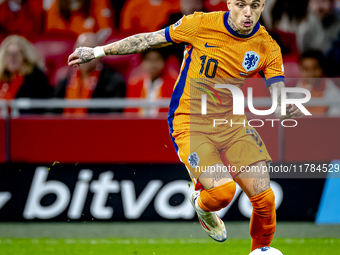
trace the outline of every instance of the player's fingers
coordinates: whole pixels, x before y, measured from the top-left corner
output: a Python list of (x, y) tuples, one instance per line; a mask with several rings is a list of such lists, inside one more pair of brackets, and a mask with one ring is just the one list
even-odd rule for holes
[(77, 57), (76, 53), (74, 51), (73, 53), (69, 55), (68, 59), (68, 63)]
[(300, 109), (297, 108), (294, 112), (291, 113), (292, 116), (297, 117), (302, 116), (302, 111), (301, 113)]
[(292, 108), (292, 104), (291, 106), (290, 104), (286, 106), (286, 112), (289, 113), (290, 113), (290, 109)]
[(78, 48), (69, 56), (68, 61), (69, 62), (75, 59), (78, 59), (79, 58), (78, 53)]
[(292, 105), (292, 106), (289, 110), (290, 114), (291, 113), (295, 111), (297, 110), (295, 109), (299, 109), (294, 105)]
[(293, 104), (289, 104), (287, 108), (287, 111), (289, 112), (293, 111), (291, 110), (295, 108), (293, 107), (297, 107)]
[(292, 104), (287, 104), (286, 107), (287, 111), (288, 110), (292, 107)]
[(81, 64), (81, 60), (80, 59), (76, 59), (68, 63), (69, 66), (76, 66)]

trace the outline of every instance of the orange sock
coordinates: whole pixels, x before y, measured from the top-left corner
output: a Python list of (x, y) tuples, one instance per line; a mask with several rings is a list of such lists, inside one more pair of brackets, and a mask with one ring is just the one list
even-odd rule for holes
[(236, 189), (236, 185), (234, 181), (229, 182), (214, 188), (207, 190), (202, 190), (198, 199), (197, 202), (199, 206), (202, 210), (207, 212), (210, 211), (217, 211), (227, 206), (232, 200), (234, 196)]
[(275, 196), (271, 188), (260, 194), (250, 198), (251, 203), (253, 207), (252, 215), (250, 221), (250, 234), (252, 238), (251, 251), (261, 247), (269, 246), (273, 238), (276, 226)]

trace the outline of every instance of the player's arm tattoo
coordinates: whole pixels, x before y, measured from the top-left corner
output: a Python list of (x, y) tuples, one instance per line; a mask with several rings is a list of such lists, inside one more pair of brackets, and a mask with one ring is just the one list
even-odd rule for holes
[(94, 55), (92, 48), (86, 47), (80, 47), (78, 51), (79, 59), (80, 59), (82, 63), (86, 63), (90, 61), (95, 58)]
[[(159, 31), (150, 33), (145, 33), (134, 35), (124, 39), (102, 47), (106, 55), (122, 55), (138, 53), (146, 51), (152, 49), (164, 47), (172, 44), (171, 42), (167, 42), (165, 34), (165, 29)], [(94, 53), (94, 49), (89, 47), (79, 47), (69, 56), (68, 61), (69, 66), (77, 66), (81, 64), (86, 63), (90, 61), (95, 58)]]
[(275, 111), (275, 114), (281, 119), (285, 119), (290, 117), (289, 114), (283, 115), (281, 115), (281, 107), (282, 97), (282, 93), (281, 91), (284, 86), (285, 88), (285, 86), (284, 82), (278, 82), (271, 84), (269, 87), (270, 93), (272, 98), (274, 97), (273, 93), (273, 89), (276, 88), (277, 88), (277, 107)]
[(253, 187), (255, 192), (255, 196), (260, 194), (266, 190), (270, 188), (270, 179), (268, 178), (255, 178), (253, 182)]
[(104, 46), (104, 50), (106, 55), (124, 55), (129, 54), (140, 53), (152, 49), (164, 47), (172, 44), (171, 42), (167, 42), (165, 35), (165, 29), (159, 31), (150, 33), (145, 33), (134, 35), (106, 46)]

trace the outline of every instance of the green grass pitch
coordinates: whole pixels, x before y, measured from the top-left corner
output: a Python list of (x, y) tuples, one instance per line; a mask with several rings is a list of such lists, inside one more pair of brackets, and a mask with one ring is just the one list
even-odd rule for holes
[[(238, 239), (232, 239), (222, 243), (217, 243), (212, 240), (207, 239), (192, 239), (188, 238), (184, 239), (143, 239), (139, 238), (127, 239), (46, 239), (21, 238), (0, 238), (0, 254), (13, 255), (24, 255), (33, 254), (38, 255), (53, 254), (64, 255), (62, 254), (83, 255), (105, 255), (109, 254), (120, 255), (148, 255), (172, 255), (174, 254), (179, 255), (183, 254), (188, 255), (208, 255), (212, 254), (245, 255), (249, 253), (250, 240)], [(340, 239), (321, 238), (323, 239), (275, 239), (271, 245), (277, 248), (287, 255), (302, 255), (307, 254), (314, 255), (331, 255), (340, 254)]]
[[(6, 222), (0, 223), (0, 255), (93, 255), (196, 255), (249, 255), (250, 249), (249, 222), (226, 222), (229, 237), (227, 241), (223, 243), (215, 242), (206, 235), (197, 221), (192, 222), (74, 222), (51, 222), (47, 223), (21, 222), (14, 223)], [(277, 229), (271, 246), (280, 250), (286, 255), (340, 255), (340, 225), (316, 225), (311, 222), (278, 222)]]

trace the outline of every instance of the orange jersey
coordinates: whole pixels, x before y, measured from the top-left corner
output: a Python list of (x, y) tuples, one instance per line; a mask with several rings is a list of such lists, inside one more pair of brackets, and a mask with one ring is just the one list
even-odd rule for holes
[[(170, 98), (172, 94), (173, 83), (174, 84), (176, 80), (177, 74), (175, 71), (170, 69), (170, 70), (162, 73), (159, 78), (152, 82), (148, 76), (144, 73), (133, 78), (129, 80), (129, 83), (127, 87), (127, 98), (143, 98), (148, 99), (152, 101), (153, 100), (164, 98)], [(154, 107), (152, 111), (148, 113), (167, 112), (167, 108), (160, 108)], [(129, 108), (124, 111), (127, 112), (137, 112), (146, 113), (143, 108), (136, 109), (132, 108)]]
[[(120, 25), (121, 31), (130, 34), (145, 32), (149, 32), (157, 30), (163, 27), (167, 24), (168, 17), (171, 13), (175, 13), (180, 11), (180, 1), (166, 0), (161, 1), (139, 0), (128, 0), (125, 4), (123, 9), (121, 13), (121, 20)], [(158, 15), (152, 15), (152, 13), (156, 14)]]
[(96, 33), (101, 29), (109, 28), (113, 28), (113, 23), (112, 8), (108, 0), (103, 0), (99, 1), (91, 1), (89, 17), (84, 17), (80, 10), (76, 11), (71, 11), (71, 16), (68, 22), (61, 16), (59, 8), (58, 1), (55, 1), (47, 12), (46, 25), (46, 31), (50, 32), (51, 31), (57, 30), (61, 31), (66, 30), (77, 35), (77, 36), (83, 33), (88, 32)]
[(14, 34), (21, 35), (25, 37), (30, 41), (34, 41), (38, 39), (42, 32), (42, 19), (44, 15), (43, 4), (43, 0), (32, 0), (30, 1), (26, 1), (22, 4), (20, 9), (16, 11), (12, 11), (10, 7), (10, 1), (0, 1), (0, 19), (0, 42), (9, 35)]
[[(188, 44), (185, 50), (185, 54), (180, 74), (175, 85), (170, 104), (168, 119), (171, 135), (175, 132), (188, 131), (193, 121), (203, 126), (207, 120), (201, 116), (201, 95), (209, 92), (212, 96), (207, 98), (208, 110), (208, 115), (223, 114), (223, 117), (232, 116), (233, 98), (230, 90), (214, 88), (214, 84), (223, 83), (224, 79), (228, 79), (229, 83), (240, 88), (246, 79), (254, 76), (258, 73), (265, 78), (267, 87), (273, 83), (284, 80), (283, 62), (280, 48), (263, 27), (258, 22), (250, 35), (242, 35), (234, 32), (227, 22), (229, 13), (230, 12), (194, 13), (193, 15), (185, 16), (175, 24), (166, 28), (165, 32), (167, 41), (178, 43), (184, 42)], [(214, 132), (214, 128), (209, 128), (209, 133)], [(208, 126), (213, 126), (211, 121)]]

